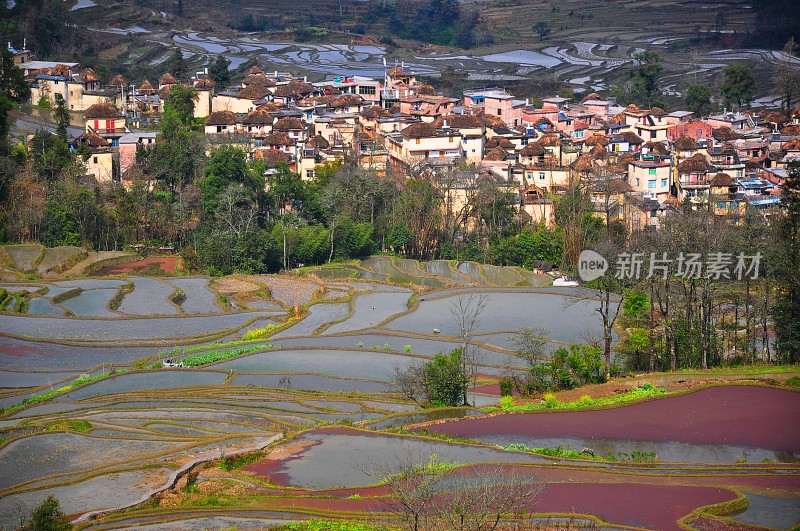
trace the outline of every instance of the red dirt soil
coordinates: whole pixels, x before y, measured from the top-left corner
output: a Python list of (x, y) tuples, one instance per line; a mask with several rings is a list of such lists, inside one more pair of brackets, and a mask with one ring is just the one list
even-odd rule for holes
[(181, 258), (176, 256), (164, 257), (151, 256), (143, 259), (136, 262), (126, 263), (105, 267), (97, 271), (96, 275), (112, 275), (138, 273), (145, 271), (153, 264), (168, 274), (173, 274), (177, 271), (177, 266)]
[[(591, 513), (612, 524), (665, 531), (683, 529), (677, 524), (677, 520), (699, 507), (736, 499), (736, 493), (722, 488), (645, 485), (632, 483), (610, 484), (575, 484), (563, 483), (549, 485), (528, 509), (532, 512), (543, 513), (554, 512), (584, 514)], [(387, 509), (384, 503), (379, 500), (363, 498), (357, 499), (285, 498), (280, 501), (284, 509), (305, 508), (330, 511), (381, 511)]]
[(800, 423), (792, 421), (800, 410), (800, 392), (753, 386), (724, 386), (704, 389), (685, 394), (612, 409), (592, 411), (507, 414), (442, 422), (435, 426), (435, 432), (469, 438), (477, 438), (482, 435), (499, 434), (532, 437), (562, 437), (619, 439), (653, 441), (676, 441), (694, 444), (719, 444), (749, 446), (780, 451), (797, 451), (800, 446)]

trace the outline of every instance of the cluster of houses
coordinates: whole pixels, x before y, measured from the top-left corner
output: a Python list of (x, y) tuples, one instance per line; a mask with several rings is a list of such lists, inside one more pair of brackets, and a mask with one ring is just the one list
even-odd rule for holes
[[(314, 178), (317, 167), (331, 160), (346, 158), (386, 176), (397, 169), (429, 176), (448, 174), (448, 193), (461, 186), (464, 195), (480, 179), (492, 179), (498, 186), (514, 192), (531, 222), (553, 223), (555, 199), (579, 179), (590, 186), (597, 216), (625, 222), (635, 231), (687, 208), (702, 209), (739, 221), (749, 208), (768, 216), (780, 207), (780, 191), (789, 161), (800, 160), (800, 107), (787, 117), (776, 112), (728, 112), (704, 118), (685, 111), (668, 113), (659, 108), (622, 107), (594, 92), (578, 102), (562, 97), (544, 98), (541, 108), (515, 98), (501, 87), (467, 90), (460, 99), (443, 96), (402, 66), (392, 66), (380, 80), (361, 76), (330, 76), (321, 82), (251, 67), (237, 86), (216, 88), (205, 72), (199, 72), (186, 84), (196, 90), (195, 118), (202, 119), (210, 145), (232, 144), (241, 147), (251, 159), (264, 161), (269, 167), (283, 162), (304, 179)], [(86, 132), (74, 141), (93, 149), (86, 168), (99, 182), (122, 181), (135, 160), (137, 146), (156, 143), (156, 133), (135, 128), (160, 114), (167, 92), (180, 81), (165, 73), (156, 84), (146, 80), (137, 86), (118, 75), (105, 87), (91, 69), (72, 64), (24, 60), (19, 63), (32, 87), (32, 102), (61, 93), (71, 110), (84, 112)]]

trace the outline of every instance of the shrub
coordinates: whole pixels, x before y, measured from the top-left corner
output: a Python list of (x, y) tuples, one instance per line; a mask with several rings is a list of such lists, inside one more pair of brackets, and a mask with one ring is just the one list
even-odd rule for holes
[(558, 401), (553, 393), (546, 393), (543, 397), (545, 407), (549, 408), (553, 408), (558, 406)]
[(357, 345), (359, 349), (363, 348), (364, 344), (363, 342), (359, 342)]
[(503, 410), (507, 410), (513, 407), (514, 403), (514, 401), (513, 397), (509, 395), (506, 395), (501, 398), (501, 407)]
[(412, 349), (411, 345), (406, 345), (405, 344), (404, 349), (406, 353), (411, 353)]
[(500, 393), (502, 397), (512, 396), (513, 386), (513, 380), (509, 377), (505, 377), (500, 380)]
[(800, 377), (792, 377), (788, 379), (787, 379), (785, 383), (789, 386), (796, 387), (800, 387)]
[(274, 324), (268, 324), (265, 328), (250, 330), (246, 333), (244, 337), (244, 341), (253, 341), (269, 337), (273, 333), (280, 327)]
[(582, 395), (579, 401), (581, 405), (591, 405), (595, 402), (594, 401), (591, 396), (587, 395)]

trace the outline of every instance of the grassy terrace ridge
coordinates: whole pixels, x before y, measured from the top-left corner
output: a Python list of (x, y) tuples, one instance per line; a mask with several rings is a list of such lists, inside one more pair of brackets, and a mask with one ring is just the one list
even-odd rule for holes
[(126, 372), (126, 369), (116, 369), (112, 372), (105, 372), (94, 376), (82, 375), (73, 382), (59, 388), (51, 390), (41, 394), (31, 396), (22, 400), (21, 402), (13, 404), (5, 408), (0, 408), (0, 416), (6, 415), (28, 406), (38, 404), (58, 395), (62, 394), (82, 386), (105, 378), (114, 375)]

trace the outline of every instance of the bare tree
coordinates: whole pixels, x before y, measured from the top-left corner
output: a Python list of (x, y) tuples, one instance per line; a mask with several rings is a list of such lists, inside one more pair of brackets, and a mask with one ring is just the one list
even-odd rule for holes
[[(480, 318), (486, 306), (487, 300), (486, 294), (472, 293), (459, 295), (452, 300), (450, 307), (451, 314), (455, 320), (462, 349), (462, 364), (465, 379), (471, 380), (474, 388), (477, 369), (481, 356), (479, 349), (475, 348), (470, 344), (471, 336), (480, 324)], [(463, 405), (468, 405), (467, 391), (465, 387), (463, 398)]]
[(509, 363), (508, 371), (514, 386), (518, 393), (527, 395), (541, 386), (539, 380), (541, 366), (550, 360), (549, 341), (547, 337), (548, 330), (542, 328), (534, 329), (525, 327), (509, 339), (518, 347), (513, 356), (525, 362), (525, 369), (521, 370)]
[(458, 468), (454, 465), (440, 461), (435, 453), (425, 452), (423, 448), (409, 450), (387, 463), (367, 465), (362, 470), (388, 487), (391, 495), (381, 500), (384, 508), (408, 531), (421, 531), (445, 529), (464, 531), (491, 531), (517, 520), (533, 506), (546, 485), (535, 482), (535, 478), (525, 477), (504, 466), (470, 466)]

